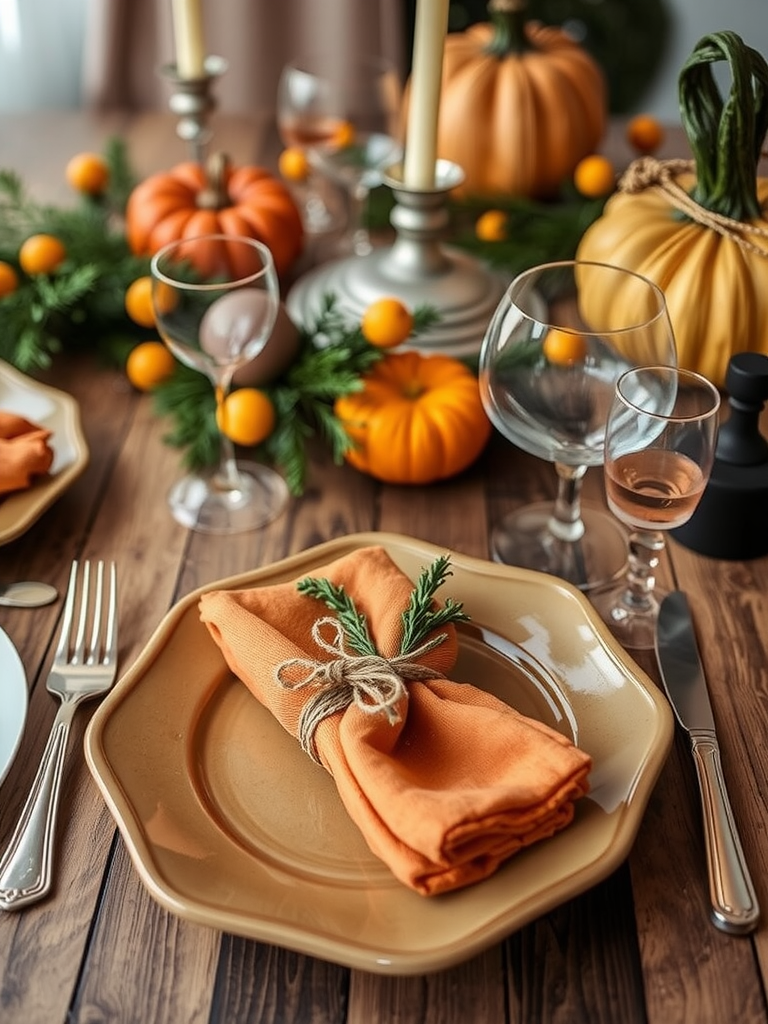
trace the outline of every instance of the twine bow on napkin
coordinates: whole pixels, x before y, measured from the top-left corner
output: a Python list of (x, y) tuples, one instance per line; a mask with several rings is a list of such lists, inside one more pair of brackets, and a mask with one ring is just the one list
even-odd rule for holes
[(237, 591), (211, 591), (200, 597), (201, 617), (232, 671), (275, 717), (333, 777), (340, 799), (372, 850), (402, 882), (423, 895), (443, 893), (488, 877), (512, 854), (570, 824), (576, 800), (587, 793), (591, 758), (563, 735), (536, 720), (524, 716), (480, 687), (446, 678), (457, 660), (458, 638), (454, 623), (441, 616), (451, 602), (422, 618), (414, 632), (407, 617), (415, 587), (382, 547), (372, 546), (354, 551), (316, 571), (356, 612), (329, 619), (307, 579)]
[[(287, 689), (316, 688), (317, 692), (303, 707), (299, 721), (298, 736), (301, 746), (318, 764), (322, 763), (313, 737), (320, 721), (354, 704), (364, 714), (384, 714), (391, 725), (402, 719), (397, 707), (407, 695), (406, 682), (446, 677), (437, 671), (419, 663), (416, 659), (428, 653), (447, 638), (447, 634), (439, 634), (408, 653), (386, 659), (377, 654), (354, 655), (346, 650), (344, 630), (338, 620), (327, 616), (317, 620), (312, 627), (312, 637), (317, 646), (336, 657), (328, 662), (299, 658), (292, 658), (278, 665), (275, 673), (278, 684)], [(333, 642), (327, 642), (321, 633), (324, 626), (330, 627), (334, 634)], [(301, 674), (299, 678), (290, 677), (298, 669)]]
[(50, 431), (35, 424), (16, 414), (0, 410), (0, 496), (30, 487), (35, 477), (49, 472), (53, 461), (54, 453), (48, 442), (51, 435)]

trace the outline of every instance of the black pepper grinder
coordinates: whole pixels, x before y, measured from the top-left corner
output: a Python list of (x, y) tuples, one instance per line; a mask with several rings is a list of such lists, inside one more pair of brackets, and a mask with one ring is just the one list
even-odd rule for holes
[(768, 440), (759, 432), (759, 418), (768, 396), (768, 356), (753, 351), (734, 354), (729, 362), (725, 384), (729, 397), (730, 415), (719, 431), (715, 459), (710, 479), (698, 507), (689, 521), (671, 532), (680, 543), (699, 553), (721, 559), (744, 560), (768, 554)]

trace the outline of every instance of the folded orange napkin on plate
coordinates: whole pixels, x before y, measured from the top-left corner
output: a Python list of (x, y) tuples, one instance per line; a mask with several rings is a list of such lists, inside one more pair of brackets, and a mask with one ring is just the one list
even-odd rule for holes
[(52, 432), (13, 413), (0, 410), (0, 495), (27, 488), (32, 484), (34, 476), (47, 473), (52, 465), (54, 454), (48, 442)]
[[(375, 685), (381, 665), (363, 665), (362, 707), (354, 702), (312, 722), (312, 741), (302, 743), (332, 775), (343, 803), (373, 851), (400, 880), (426, 896), (448, 891), (488, 877), (510, 854), (565, 827), (574, 815), (574, 800), (587, 793), (591, 758), (545, 724), (525, 717), (476, 685), (442, 678), (452, 669), (458, 650), (457, 632), (452, 622), (435, 631), (445, 639), (414, 659), (418, 666), (400, 669), (397, 657), (403, 630), (402, 617), (415, 586), (381, 547), (364, 547), (311, 573), (342, 588), (364, 617), (379, 654), (410, 679), (401, 692), (386, 690), (386, 708), (372, 712), (369, 682)], [(200, 614), (231, 669), (292, 736), (303, 735), (310, 703), (319, 700), (323, 671), (339, 661), (339, 649), (351, 650), (321, 599), (299, 592), (295, 582), (237, 591), (216, 590), (201, 596)]]

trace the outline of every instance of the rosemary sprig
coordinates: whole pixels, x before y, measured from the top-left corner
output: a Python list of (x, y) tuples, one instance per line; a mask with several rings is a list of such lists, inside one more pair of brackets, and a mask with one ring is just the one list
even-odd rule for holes
[(341, 586), (334, 585), (328, 579), (308, 577), (297, 582), (299, 592), (323, 601), (331, 610), (336, 612), (339, 622), (343, 628), (350, 646), (360, 655), (376, 655), (377, 651), (369, 633), (366, 618), (363, 614), (359, 613), (352, 599)]
[[(436, 592), (450, 573), (448, 555), (441, 555), (429, 566), (422, 569), (419, 579), (411, 593), (407, 609), (402, 613), (403, 631), (399, 654), (406, 655), (417, 649), (433, 631), (452, 622), (467, 621), (470, 617), (463, 612), (463, 605), (448, 598), (442, 607), (434, 608), (433, 603)], [(353, 600), (342, 587), (335, 585), (325, 578), (306, 577), (296, 584), (299, 592), (323, 601), (336, 614), (350, 645), (359, 655), (378, 654), (368, 630), (366, 617), (357, 610)]]
[(400, 649), (400, 654), (407, 654), (419, 647), (434, 630), (453, 622), (468, 621), (469, 617), (463, 610), (463, 605), (450, 598), (446, 599), (442, 607), (434, 608), (433, 603), (436, 592), (448, 576), (452, 574), (449, 568), (449, 559), (447, 555), (441, 555), (429, 566), (424, 568), (411, 595), (408, 607), (402, 614), (403, 632)]

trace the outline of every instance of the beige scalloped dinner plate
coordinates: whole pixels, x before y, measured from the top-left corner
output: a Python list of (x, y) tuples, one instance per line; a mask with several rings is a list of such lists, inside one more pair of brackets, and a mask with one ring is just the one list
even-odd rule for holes
[[(514, 856), (491, 879), (438, 897), (422, 897), (401, 885), (369, 851), (341, 804), (330, 776), (313, 762), (230, 672), (198, 616), (199, 589), (172, 608), (138, 658), (95, 712), (86, 735), (86, 757), (144, 883), (157, 902), (185, 919), (368, 971), (395, 974), (423, 973), (459, 963), (607, 876), (627, 855), (673, 738), (673, 718), (662, 693), (623, 651), (576, 589), (554, 578), (451, 553), (452, 574), (441, 590), (463, 603), (473, 622), (461, 630), (459, 660), (452, 677), (485, 687), (526, 714), (538, 717), (571, 737), (594, 758), (590, 796), (578, 802), (576, 818), (564, 831)], [(331, 541), (264, 568), (211, 584), (204, 589), (262, 586), (293, 579), (355, 549), (379, 543), (413, 580), (443, 549), (422, 541), (387, 533), (367, 533)]]
[(4, 361), (0, 361), (0, 409), (18, 414), (53, 431), (50, 443), (54, 450), (54, 459), (50, 472), (26, 489), (0, 498), (0, 545), (10, 542), (24, 533), (57, 499), (83, 471), (88, 464), (89, 454), (81, 428), (79, 407), (72, 396), (55, 388), (42, 384), (23, 374)]

